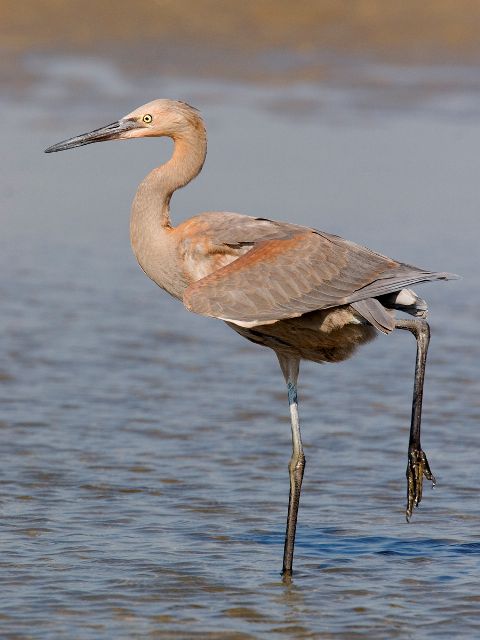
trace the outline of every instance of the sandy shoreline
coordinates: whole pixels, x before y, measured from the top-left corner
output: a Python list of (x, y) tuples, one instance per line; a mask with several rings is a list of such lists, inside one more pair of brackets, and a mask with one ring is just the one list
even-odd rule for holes
[(331, 78), (336, 73), (332, 58), (352, 57), (396, 64), (473, 64), (480, 57), (480, 4), (464, 0), (406, 1), (399, 3), (370, 0), (324, 2), (275, 0), (228, 2), (210, 0), (172, 2), (168, 0), (140, 0), (133, 5), (125, 0), (92, 2), (48, 0), (24, 0), (21, 4), (5, 0), (0, 2), (0, 48), (3, 52), (0, 62), (0, 76), (4, 85), (28, 83), (28, 72), (23, 68), (22, 60), (26, 53), (91, 55), (109, 58), (127, 74), (158, 72), (162, 74), (279, 83), (295, 81), (316, 82)]

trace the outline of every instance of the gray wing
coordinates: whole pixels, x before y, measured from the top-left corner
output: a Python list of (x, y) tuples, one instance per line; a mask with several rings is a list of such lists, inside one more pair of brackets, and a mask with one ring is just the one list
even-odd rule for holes
[[(228, 244), (241, 243), (243, 236), (253, 246), (237, 259), (189, 286), (184, 293), (184, 304), (189, 310), (203, 315), (245, 323), (263, 323), (299, 316), (310, 311), (354, 303), (390, 293), (423, 281), (450, 278), (449, 274), (431, 272), (396, 261), (336, 236), (298, 226), (241, 216), (245, 221), (243, 235), (239, 218), (230, 226), (231, 237), (227, 227), (214, 238)], [(253, 237), (256, 225), (255, 219), (265, 233), (260, 233), (256, 242)]]

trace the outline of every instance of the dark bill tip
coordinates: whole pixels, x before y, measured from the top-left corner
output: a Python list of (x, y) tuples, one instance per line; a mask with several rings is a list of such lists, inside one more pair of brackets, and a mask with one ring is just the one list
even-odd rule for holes
[(106, 126), (78, 136), (73, 137), (55, 144), (45, 149), (45, 153), (51, 153), (70, 149), (98, 142), (118, 139), (123, 132), (139, 127), (139, 123), (135, 120), (121, 120)]

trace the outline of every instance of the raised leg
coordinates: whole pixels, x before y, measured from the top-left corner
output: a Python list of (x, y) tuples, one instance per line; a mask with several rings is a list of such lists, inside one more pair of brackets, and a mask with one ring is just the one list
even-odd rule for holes
[(281, 368), (287, 384), (291, 421), (292, 443), (292, 455), (289, 463), (290, 489), (282, 573), (284, 580), (289, 581), (292, 574), (292, 569), (297, 519), (305, 462), (305, 458), (302, 445), (298, 413), (297, 390), (297, 384), (299, 369), (299, 359), (277, 353)]
[(425, 368), (430, 336), (429, 324), (424, 320), (414, 319), (396, 320), (396, 328), (410, 331), (415, 337), (417, 341), (417, 349), (410, 433), (408, 452), (408, 462), (406, 474), (407, 478), (407, 495), (406, 518), (409, 522), (414, 508), (418, 506), (422, 498), (423, 482), (424, 475), (435, 487), (435, 479), (430, 469), (426, 455), (421, 447), (420, 435), (421, 429), (421, 417)]

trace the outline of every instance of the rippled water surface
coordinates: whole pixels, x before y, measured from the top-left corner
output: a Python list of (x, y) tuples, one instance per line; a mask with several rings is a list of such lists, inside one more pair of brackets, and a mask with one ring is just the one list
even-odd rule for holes
[[(305, 89), (290, 89), (288, 109), (278, 109), (282, 97), (235, 87), (166, 82), (131, 89), (112, 76), (101, 94), (78, 104), (61, 95), (62, 77), (54, 65), (41, 87), (33, 87), (30, 101), (4, 103), (0, 124), (6, 165), (1, 174), (0, 345), (1, 636), (12, 638), (436, 638), (474, 638), (480, 633), (480, 560), (478, 268), (480, 119), (463, 105), (464, 93), (446, 111), (428, 103), (417, 109), (358, 107), (356, 95), (317, 95), (314, 109), (299, 109)], [(107, 123), (156, 95), (187, 98), (204, 111), (209, 131), (209, 156), (202, 176), (173, 199), (176, 221), (205, 209), (235, 210), (325, 228), (398, 258), (434, 269), (462, 273), (464, 280), (419, 287), (430, 303), (433, 335), (427, 377), (422, 441), (439, 485), (426, 491), (410, 526), (404, 520), (406, 454), (415, 350), (414, 340), (403, 332), (379, 339), (346, 364), (326, 366), (304, 364), (300, 381), (300, 406), (307, 462), (297, 538), (295, 579), (289, 587), (279, 580), (289, 482), (290, 433), (285, 388), (273, 354), (243, 341), (220, 322), (194, 316), (153, 285), (135, 264), (128, 245), (128, 210), (137, 184), (149, 169), (168, 157), (171, 148), (165, 140), (99, 145), (48, 157), (41, 153), (48, 144)]]

